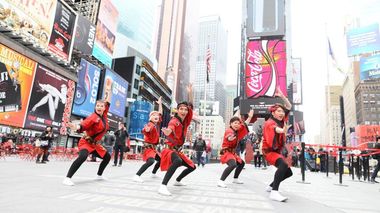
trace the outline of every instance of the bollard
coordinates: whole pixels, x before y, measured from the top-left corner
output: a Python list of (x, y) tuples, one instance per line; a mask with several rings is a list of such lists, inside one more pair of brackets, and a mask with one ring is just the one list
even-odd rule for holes
[(342, 153), (343, 155), (343, 149), (339, 149), (339, 184), (335, 184), (333, 185), (343, 186), (347, 186), (349, 185), (344, 185), (342, 184), (343, 170), (343, 158)]
[(350, 156), (351, 164), (351, 171), (352, 175), (351, 173), (352, 177), (352, 180), (354, 180), (354, 173), (355, 175), (354, 168), (354, 155), (351, 154)]
[(311, 183), (305, 182), (305, 154), (304, 156), (305, 152), (305, 143), (303, 142), (301, 142), (301, 148), (300, 161), (301, 171), (302, 181), (297, 181), (297, 183), (300, 183), (309, 184)]
[(337, 172), (336, 169), (337, 165), (336, 164), (336, 157), (335, 156), (333, 157), (334, 161), (334, 174), (335, 176)]
[(326, 177), (329, 177), (329, 155), (327, 151), (326, 154)]

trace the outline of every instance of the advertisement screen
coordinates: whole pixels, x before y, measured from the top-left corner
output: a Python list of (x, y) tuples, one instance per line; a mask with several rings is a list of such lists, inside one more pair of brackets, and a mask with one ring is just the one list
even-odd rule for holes
[(298, 104), (302, 104), (302, 76), (301, 74), (302, 70), (301, 63), (301, 59), (299, 58), (292, 58), (291, 62), (292, 64), (291, 69), (292, 67), (291, 79), (291, 83), (293, 83), (293, 104), (297, 105)]
[(375, 79), (380, 78), (380, 55), (373, 55), (375, 56), (365, 57), (361, 57), (360, 60), (360, 80), (362, 80)]
[(86, 55), (91, 55), (92, 53), (95, 37), (96, 28), (95, 27), (91, 22), (79, 14), (77, 23), (76, 28), (74, 43), (74, 48), (81, 51), (81, 53), (85, 54)]
[(71, 55), (71, 47), (72, 43), (76, 17), (75, 13), (73, 12), (59, 1), (58, 1), (56, 9), (55, 17), (53, 25), (53, 29), (51, 35), (48, 47), (48, 51), (49, 50), (57, 55), (61, 58), (65, 60), (69, 60)]
[(147, 123), (149, 120), (149, 114), (151, 111), (152, 107), (151, 103), (144, 101), (135, 101), (131, 106), (131, 120), (129, 128), (129, 133), (131, 137), (135, 137), (138, 138), (143, 139), (143, 135), (141, 131)]
[(112, 65), (112, 58), (114, 49), (116, 30), (117, 32), (117, 23), (119, 14), (117, 8), (112, 4), (110, 0), (102, 0), (100, 6), (99, 12), (96, 29), (96, 33), (94, 46), (92, 55), (102, 62), (104, 64), (111, 68)]
[[(105, 93), (104, 91), (108, 89), (111, 89), (110, 105), (109, 116), (110, 126), (113, 127), (117, 127), (118, 123), (119, 122), (123, 122), (124, 116), (125, 118), (125, 112), (127, 95), (128, 87), (128, 82), (122, 78), (117, 74), (108, 69), (106, 69), (106, 71), (103, 84), (103, 91), (102, 96), (103, 100), (105, 97)], [(106, 88), (108, 87), (106, 83), (107, 82), (109, 82), (109, 80), (112, 80), (112, 88)]]
[(100, 78), (101, 70), (96, 66), (90, 63), (83, 59), (81, 59), (80, 68), (78, 75), (78, 81), (74, 100), (72, 113), (79, 116), (86, 117), (93, 113), (97, 98)]
[(286, 45), (285, 41), (279, 40), (255, 40), (247, 42), (246, 53), (245, 78), (245, 94), (247, 98), (256, 98), (264, 96), (274, 97), (275, 93), (278, 86), (286, 97), (287, 96), (286, 77)]
[[(204, 105), (205, 101), (204, 100), (200, 100), (200, 107), (196, 109), (200, 112), (198, 113), (200, 116), (204, 116), (204, 115), (208, 116), (219, 115), (219, 101), (206, 101), (206, 106)], [(206, 114), (204, 114), (204, 111), (206, 111)]]
[(375, 51), (379, 51), (380, 49), (380, 45), (379, 24), (377, 23), (364, 27), (358, 28), (351, 30), (347, 33), (347, 46), (348, 56), (352, 56)]
[(1, 0), (2, 9), (3, 13), (2, 15), (1, 22), (10, 28), (19, 32), (23, 34), (30, 35), (41, 47), (46, 48), (48, 44), (51, 33), (52, 32), (54, 16), (56, 11), (57, 0), (44, 0), (32, 1), (10, 0)]
[(240, 110), (241, 114), (248, 114), (248, 113), (252, 108), (254, 110), (254, 114), (257, 115), (265, 115), (269, 113), (268, 108), (276, 103), (281, 103), (283, 102), (280, 98), (276, 97), (277, 98), (263, 97), (259, 97), (261, 98), (249, 99), (245, 99), (240, 101)]
[(380, 125), (358, 125), (355, 127), (355, 131), (358, 145), (368, 142), (375, 142), (376, 140), (377, 133), (380, 132)]
[(25, 122), (25, 127), (27, 128), (39, 130), (44, 130), (46, 126), (52, 126), (54, 131), (59, 131), (61, 126), (62, 121), (65, 113), (65, 117), (70, 116), (71, 109), (75, 86), (74, 82), (65, 78), (58, 74), (43, 66), (38, 63), (37, 67), (31, 93), (30, 98), (27, 116)]
[(0, 44), (0, 124), (1, 124), (19, 127), (23, 127), (26, 111), (27, 113), (27, 107), (36, 66), (36, 62)]

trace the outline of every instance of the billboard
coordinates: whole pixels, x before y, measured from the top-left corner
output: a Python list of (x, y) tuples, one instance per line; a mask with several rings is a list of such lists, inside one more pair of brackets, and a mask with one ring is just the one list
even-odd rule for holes
[(286, 97), (287, 96), (286, 77), (286, 43), (282, 40), (252, 40), (247, 43), (246, 50), (245, 79), (245, 97), (250, 98), (256, 98), (265, 96), (272, 97), (275, 95), (276, 89), (278, 86)]
[(39, 64), (38, 64), (36, 69), (34, 82), (32, 87), (27, 116), (25, 122), (25, 128), (40, 130), (44, 130), (46, 126), (52, 126), (53, 130), (57, 132), (60, 128), (64, 114), (71, 113), (66, 111), (71, 108), (75, 85), (73, 81), (69, 80), (62, 76)]
[(142, 133), (141, 132), (141, 131), (148, 122), (149, 120), (149, 112), (150, 114), (152, 108), (152, 104), (148, 102), (144, 101), (135, 101), (131, 106), (131, 120), (129, 128), (129, 133), (131, 137), (134, 137), (142, 139), (144, 138)]
[(54, 53), (64, 60), (69, 61), (71, 56), (72, 44), (73, 37), (76, 18), (76, 14), (58, 0), (57, 3), (54, 22), (53, 23), (53, 27), (50, 38), (48, 46), (48, 50)]
[(83, 59), (81, 59), (80, 68), (78, 75), (78, 82), (77, 86), (73, 105), (73, 109), (72, 113), (79, 116), (86, 117), (93, 113), (97, 98), (100, 79), (101, 69), (96, 66), (90, 63)]
[(106, 69), (106, 70), (103, 83), (103, 90), (102, 97), (104, 100), (105, 96), (104, 90), (109, 89), (107, 84), (105, 83), (109, 81), (108, 79), (111, 79), (113, 83), (112, 86), (111, 91), (110, 103), (109, 116), (110, 126), (116, 128), (117, 128), (118, 124), (118, 122), (124, 122), (125, 112), (127, 101), (128, 82), (119, 76), (119, 75), (108, 69)]
[[(204, 105), (205, 101), (204, 100), (200, 100), (200, 104), (199, 108), (197, 108), (199, 116), (205, 116), (203, 115), (210, 116), (219, 115), (219, 101), (206, 101), (206, 105)], [(206, 114), (204, 114), (204, 111), (206, 111)]]
[(357, 140), (357, 145), (368, 142), (372, 142), (376, 141), (376, 137), (380, 132), (380, 125), (358, 125), (355, 127), (355, 131)]
[(241, 114), (248, 114), (249, 110), (252, 109), (254, 110), (254, 114), (257, 115), (265, 115), (269, 113), (268, 108), (276, 103), (280, 103), (284, 102), (279, 98), (265, 97), (258, 97), (260, 98), (250, 99), (246, 99), (240, 100), (240, 110)]
[(253, 37), (268, 36), (285, 36), (285, 0), (247, 0), (247, 37), (249, 38)]
[(358, 28), (351, 30), (347, 33), (347, 46), (348, 56), (352, 56), (375, 51), (379, 51), (380, 49), (380, 45), (379, 24), (377, 23), (364, 27)]
[(361, 57), (360, 60), (360, 80), (362, 80), (375, 79), (380, 78), (380, 55), (373, 55), (375, 56), (365, 57)]
[(110, 0), (101, 0), (99, 11), (96, 29), (95, 41), (92, 55), (95, 57), (108, 67), (112, 67), (112, 59), (117, 29), (118, 13), (117, 8), (112, 4)]
[(303, 116), (303, 112), (301, 111), (296, 111), (298, 110), (294, 111), (294, 133), (297, 135), (301, 135), (305, 133), (305, 125)]
[(23, 127), (26, 111), (27, 113), (28, 102), (36, 66), (36, 62), (0, 44), (0, 124), (1, 124), (19, 127)]
[(78, 18), (77, 22), (75, 35), (74, 44), (73, 48), (82, 51), (80, 52), (86, 55), (90, 55), (92, 54), (95, 37), (96, 28), (95, 27), (89, 20), (78, 14)]
[(297, 105), (302, 104), (302, 73), (301, 58), (292, 58), (291, 61), (292, 72), (291, 75), (291, 82), (293, 85), (293, 104)]
[(5, 25), (14, 30), (18, 31), (23, 34), (29, 35), (43, 48), (47, 48), (47, 47), (52, 30), (53, 26), (54, 15), (56, 11), (57, 0), (45, 0), (31, 1), (9, 0), (1, 0), (2, 10), (3, 12), (1, 21), (5, 23)]

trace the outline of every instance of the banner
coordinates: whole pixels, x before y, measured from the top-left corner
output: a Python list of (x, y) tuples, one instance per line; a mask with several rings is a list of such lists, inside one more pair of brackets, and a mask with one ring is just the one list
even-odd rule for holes
[(380, 55), (373, 55), (375, 56), (365, 57), (361, 57), (360, 60), (360, 80), (376, 79), (380, 78)]
[(355, 127), (355, 131), (357, 139), (357, 145), (368, 142), (375, 142), (376, 140), (376, 136), (378, 136), (380, 132), (380, 125), (358, 125)]
[(30, 98), (27, 116), (25, 122), (25, 128), (28, 128), (38, 130), (44, 130), (48, 126), (52, 126), (54, 131), (58, 131), (60, 129), (63, 118), (70, 116), (73, 97), (74, 95), (75, 83), (39, 64), (38, 64), (35, 75), (35, 77)]
[(73, 12), (59, 1), (57, 2), (55, 17), (54, 21), (53, 28), (48, 46), (48, 50), (54, 53), (64, 60), (69, 61), (71, 56), (72, 37), (73, 37), (75, 22), (76, 18), (76, 14)]
[(149, 120), (149, 113), (151, 112), (152, 108), (152, 107), (151, 103), (144, 101), (135, 101), (131, 106), (131, 112), (130, 117), (131, 115), (131, 120), (129, 128), (129, 133), (131, 137), (135, 137), (137, 138), (144, 139), (144, 137), (141, 131), (148, 122)]
[(0, 0), (2, 7), (2, 15), (1, 22), (3, 22), (9, 27), (14, 30), (27, 35), (31, 35), (38, 44), (43, 48), (47, 48), (47, 47), (52, 30), (54, 17), (56, 10), (57, 0), (40, 0), (36, 1), (6, 0)]
[(0, 124), (1, 124), (19, 127), (23, 127), (25, 116), (27, 110), (30, 93), (36, 66), (36, 62), (0, 44)]
[(279, 40), (255, 40), (247, 42), (246, 53), (245, 78), (245, 94), (247, 98), (256, 98), (264, 96), (274, 97), (275, 93), (278, 86), (286, 97), (287, 96), (286, 77), (286, 45), (285, 41)]
[(380, 45), (379, 24), (377, 23), (364, 27), (358, 28), (348, 31), (347, 36), (347, 46), (348, 56), (352, 56), (361, 54), (366, 53), (368, 53), (380, 50)]
[(291, 61), (292, 65), (291, 82), (289, 83), (293, 83), (293, 104), (296, 105), (302, 104), (302, 74), (301, 76), (302, 71), (301, 62), (301, 58), (292, 58)]
[(83, 59), (81, 59), (80, 68), (78, 75), (78, 82), (75, 95), (72, 113), (79, 116), (86, 117), (93, 113), (95, 106), (97, 98), (100, 78), (101, 70), (96, 66), (90, 63)]
[(78, 19), (77, 23), (76, 28), (74, 43), (74, 49), (75, 49), (79, 50), (82, 54), (88, 55), (92, 54), (95, 37), (96, 28), (95, 27), (89, 20), (80, 15), (78, 15)]
[(114, 48), (115, 41), (115, 37), (117, 30), (117, 23), (119, 14), (116, 7), (112, 4), (110, 0), (101, 0), (99, 11), (96, 29), (96, 33), (94, 47), (92, 55), (109, 67), (112, 67), (112, 59)]
[(117, 74), (108, 69), (106, 69), (106, 71), (103, 84), (103, 90), (102, 97), (104, 100), (106, 86), (106, 82), (110, 80), (107, 79), (111, 79), (113, 83), (111, 89), (112, 93), (111, 93), (109, 115), (110, 126), (116, 128), (118, 127), (118, 122), (124, 122), (126, 103), (128, 88), (128, 82), (122, 78)]

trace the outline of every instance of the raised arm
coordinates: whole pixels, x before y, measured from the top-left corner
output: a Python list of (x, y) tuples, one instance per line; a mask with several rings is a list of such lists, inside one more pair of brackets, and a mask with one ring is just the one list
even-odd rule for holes
[(285, 95), (284, 95), (279, 87), (277, 87), (276, 92), (276, 96), (280, 97), (284, 102), (284, 105), (286, 109), (290, 110), (292, 106), (292, 105)]
[(158, 111), (161, 115), (163, 114), (162, 99), (161, 95), (158, 99), (158, 101), (156, 101), (158, 105), (159, 106)]

